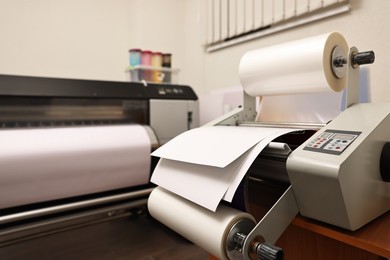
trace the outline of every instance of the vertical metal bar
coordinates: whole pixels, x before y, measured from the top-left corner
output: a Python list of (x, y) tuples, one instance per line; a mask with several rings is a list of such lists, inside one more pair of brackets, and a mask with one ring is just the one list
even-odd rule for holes
[(219, 0), (219, 40), (222, 40), (222, 0)]
[(227, 0), (227, 38), (229, 38), (230, 34), (230, 0)]
[(261, 0), (261, 7), (262, 5), (261, 14), (261, 27), (265, 26), (264, 25), (264, 0)]
[(243, 0), (243, 32), (246, 32), (246, 4), (247, 0)]
[(298, 16), (297, 15), (298, 10), (297, 12), (298, 9), (297, 4), (297, 0), (294, 0), (294, 16)]
[(347, 77), (346, 98), (346, 106), (347, 108), (355, 104), (359, 103), (359, 82), (360, 68), (354, 68), (352, 64), (353, 62), (351, 57), (353, 52), (354, 53), (358, 53), (358, 49), (354, 46), (350, 48), (347, 63), (348, 61), (347, 67), (348, 65)]
[(238, 33), (238, 3), (236, 3), (240, 0), (235, 0), (235, 11), (236, 9), (235, 14), (235, 35), (239, 34)]
[(255, 28), (255, 1), (257, 0), (252, 0), (252, 30), (256, 29)]
[(214, 22), (214, 12), (215, 8), (214, 4), (214, 0), (209, 0), (212, 1), (212, 8), (211, 12), (212, 16), (211, 14), (212, 18), (212, 35), (211, 40), (212, 38), (212, 43), (216, 42), (215, 41), (215, 37)]
[(299, 212), (298, 207), (291, 185), (260, 221), (247, 237), (242, 248), (242, 252), (250, 252), (251, 242), (258, 236), (262, 236), (266, 242), (275, 243), (280, 236)]
[(275, 1), (272, 1), (272, 16), (271, 23), (273, 24), (275, 21)]

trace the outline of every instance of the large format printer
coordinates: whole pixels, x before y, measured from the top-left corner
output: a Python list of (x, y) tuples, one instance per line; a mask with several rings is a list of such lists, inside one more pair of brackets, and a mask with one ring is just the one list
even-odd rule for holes
[[(390, 103), (374, 103), (358, 104), (359, 65), (373, 63), (375, 57), (373, 52), (359, 52), (356, 47), (349, 47), (342, 35), (338, 33), (330, 33), (247, 52), (241, 60), (239, 70), (241, 83), (244, 89), (244, 106), (199, 128), (185, 132), (158, 149), (152, 154), (161, 158), (153, 173), (151, 181), (158, 185), (151, 193), (148, 203), (150, 215), (220, 259), (283, 259), (283, 250), (273, 245), (297, 214), (348, 230), (356, 230), (390, 210)], [(283, 94), (296, 95), (304, 93), (318, 93), (330, 89), (339, 92), (346, 88), (346, 109), (328, 122), (303, 122), (259, 121), (257, 111), (257, 97), (261, 97), (260, 106), (264, 97)]]
[(0, 75), (0, 166), (0, 246), (57, 230), (120, 216), (134, 214), (145, 207), (147, 197), (153, 188), (149, 181), (151, 171), (156, 163), (156, 158), (152, 159), (150, 152), (180, 133), (198, 126), (198, 99), (191, 87), (182, 85), (84, 80), (7, 75)]

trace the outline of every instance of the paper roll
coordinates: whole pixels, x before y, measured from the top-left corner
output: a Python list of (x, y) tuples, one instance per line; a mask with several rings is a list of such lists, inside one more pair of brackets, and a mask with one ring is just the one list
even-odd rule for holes
[(334, 91), (338, 92), (342, 90), (346, 87), (346, 76), (340, 79), (335, 76), (332, 71), (332, 53), (335, 47), (338, 46), (343, 49), (344, 53), (348, 54), (348, 45), (345, 39), (340, 33), (335, 32), (317, 36), (263, 48), (247, 52), (241, 59), (239, 67), (239, 75), (241, 83), (246, 93), (252, 96), (291, 94)]
[(219, 205), (217, 211), (213, 212), (180, 197), (160, 187), (156, 187), (152, 192), (148, 201), (148, 208), (151, 215), (156, 219), (186, 238), (220, 259), (227, 259), (225, 251), (226, 245), (226, 239), (230, 229), (233, 224), (242, 219), (249, 219), (255, 223), (254, 218), (250, 215), (224, 205)]
[(150, 174), (150, 152), (151, 146), (149, 137), (144, 127), (137, 125), (128, 125), (124, 126), (104, 126), (37, 129), (0, 130), (0, 163), (1, 167), (0, 182), (0, 209), (9, 207), (83, 195), (127, 187), (131, 187), (148, 183)]

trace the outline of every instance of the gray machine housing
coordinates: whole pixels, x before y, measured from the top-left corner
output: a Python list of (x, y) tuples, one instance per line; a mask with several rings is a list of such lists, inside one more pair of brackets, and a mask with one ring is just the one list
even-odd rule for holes
[(158, 137), (160, 145), (164, 144), (176, 136), (190, 129), (195, 128), (199, 126), (199, 105), (198, 100), (193, 100), (189, 99), (185, 100), (173, 99), (149, 99), (149, 107), (150, 125), (154, 130)]
[(384, 144), (390, 140), (390, 103), (385, 103), (354, 104), (344, 111), (327, 125), (317, 132), (290, 155), (287, 161), (287, 169), (299, 210), (302, 215), (351, 230), (355, 230), (361, 227), (373, 219), (390, 210), (390, 183), (382, 180), (380, 170), (380, 162), (381, 154)]

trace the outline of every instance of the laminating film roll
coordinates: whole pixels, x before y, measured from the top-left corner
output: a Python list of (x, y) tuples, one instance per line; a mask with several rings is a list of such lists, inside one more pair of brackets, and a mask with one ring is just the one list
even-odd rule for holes
[(254, 219), (250, 214), (242, 212), (224, 205), (219, 205), (217, 211), (213, 212), (204, 208), (185, 199), (160, 187), (156, 187), (152, 192), (148, 200), (148, 208), (151, 216), (186, 238), (220, 259), (227, 259), (225, 252), (226, 242), (229, 231), (233, 224), (242, 219), (248, 219), (255, 223)]
[(247, 52), (241, 59), (239, 67), (239, 75), (241, 83), (246, 93), (253, 96), (276, 95), (321, 92), (327, 92), (331, 90), (339, 92), (346, 87), (346, 77), (339, 78), (334, 75), (332, 69), (332, 53), (336, 46), (340, 47), (346, 55), (348, 52), (348, 44), (340, 33), (334, 32), (317, 36), (263, 48)]

